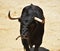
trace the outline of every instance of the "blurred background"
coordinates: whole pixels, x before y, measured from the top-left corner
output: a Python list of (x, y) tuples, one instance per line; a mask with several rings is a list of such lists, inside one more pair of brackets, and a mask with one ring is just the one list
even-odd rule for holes
[(45, 23), (45, 30), (43, 40), (41, 47), (43, 47), (49, 49), (51, 51), (60, 51), (60, 0), (0, 0), (0, 51), (23, 51), (23, 47), (21, 42), (21, 38), (19, 38), (16, 42), (15, 38), (20, 35), (20, 31), (19, 33), (20, 27), (20, 22), (19, 24), (18, 20), (9, 20), (8, 16), (8, 12), (11, 11), (11, 16), (14, 17), (20, 17), (21, 15), (22, 9), (26, 6), (31, 4), (31, 3), (35, 5), (37, 5), (43, 9), (44, 15), (46, 20)]

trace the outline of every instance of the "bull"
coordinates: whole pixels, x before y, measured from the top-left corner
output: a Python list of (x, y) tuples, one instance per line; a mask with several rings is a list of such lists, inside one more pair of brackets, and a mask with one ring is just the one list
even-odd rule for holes
[(13, 20), (17, 20), (21, 23), (20, 26), (20, 36), (19, 36), (15, 39), (19, 39), (17, 38), (21, 37), (22, 43), (23, 46), (26, 51), (30, 51), (30, 48), (34, 47), (32, 46), (35, 45), (34, 50), (34, 51), (38, 51), (38, 49), (42, 43), (43, 36), (44, 34), (44, 30), (45, 18), (43, 14), (43, 10), (38, 6), (32, 4), (30, 5), (29, 5), (23, 8), (23, 10), (21, 16), (17, 18), (12, 18), (10, 15), (10, 10), (8, 14), (9, 19)]

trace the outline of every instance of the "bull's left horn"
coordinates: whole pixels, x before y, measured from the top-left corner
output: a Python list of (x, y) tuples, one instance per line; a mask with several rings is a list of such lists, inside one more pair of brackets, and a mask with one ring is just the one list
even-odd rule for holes
[(9, 19), (13, 20), (20, 19), (18, 18), (12, 18), (10, 15), (10, 10), (8, 14)]
[(42, 20), (36, 17), (34, 17), (34, 21), (35, 20), (41, 23), (45, 23), (45, 20)]

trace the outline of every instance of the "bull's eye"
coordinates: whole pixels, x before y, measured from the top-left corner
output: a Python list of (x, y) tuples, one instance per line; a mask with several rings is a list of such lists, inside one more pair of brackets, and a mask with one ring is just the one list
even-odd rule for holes
[(28, 20), (25, 20), (25, 22), (28, 22)]

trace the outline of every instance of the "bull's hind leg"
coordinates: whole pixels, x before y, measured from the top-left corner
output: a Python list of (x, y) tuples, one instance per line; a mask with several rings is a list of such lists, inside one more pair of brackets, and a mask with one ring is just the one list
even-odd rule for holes
[(22, 43), (24, 47), (24, 50), (26, 51), (30, 51), (28, 43), (26, 39), (22, 39)]

